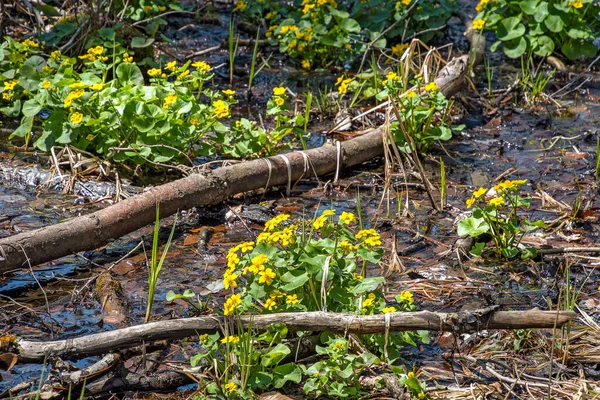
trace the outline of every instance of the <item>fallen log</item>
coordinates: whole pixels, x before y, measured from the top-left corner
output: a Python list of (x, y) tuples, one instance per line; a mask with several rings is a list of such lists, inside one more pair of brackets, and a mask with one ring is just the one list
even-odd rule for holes
[(175, 340), (206, 333), (223, 332), (224, 327), (229, 327), (232, 332), (237, 329), (263, 331), (276, 322), (285, 323), (289, 331), (336, 332), (344, 334), (349, 333), (361, 334), (385, 332), (389, 321), (389, 332), (420, 330), (461, 332), (471, 332), (489, 329), (557, 328), (577, 317), (573, 311), (543, 311), (536, 309), (521, 311), (496, 311), (486, 309), (456, 313), (442, 313), (426, 311), (393, 313), (382, 315), (358, 315), (322, 312), (283, 313), (263, 315), (245, 315), (239, 317), (239, 325), (232, 317), (208, 316), (160, 321), (63, 340), (42, 342), (17, 339), (9, 346), (9, 350), (17, 354), (20, 362), (40, 362), (50, 355), (65, 358), (78, 358), (103, 354), (108, 352), (165, 339)]

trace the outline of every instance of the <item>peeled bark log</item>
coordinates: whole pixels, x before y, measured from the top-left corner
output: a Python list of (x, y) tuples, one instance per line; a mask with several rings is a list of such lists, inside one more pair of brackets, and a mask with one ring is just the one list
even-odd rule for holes
[(19, 362), (40, 362), (47, 356), (51, 355), (63, 358), (83, 357), (102, 354), (120, 349), (164, 339), (178, 339), (207, 333), (222, 332), (223, 327), (229, 326), (232, 333), (241, 326), (244, 331), (250, 328), (257, 331), (265, 331), (271, 323), (280, 322), (285, 323), (289, 331), (306, 331), (319, 332), (324, 331), (361, 334), (386, 332), (386, 315), (390, 318), (389, 331), (429, 330), (434, 331), (469, 332), (491, 329), (553, 328), (559, 327), (577, 317), (573, 311), (542, 311), (535, 309), (523, 311), (492, 311), (488, 309), (469, 312), (451, 313), (440, 313), (427, 311), (390, 313), (385, 315), (360, 315), (320, 312), (284, 313), (264, 315), (245, 315), (239, 317), (240, 323), (230, 317), (209, 316), (161, 321), (59, 341), (37, 342), (17, 339), (14, 344), (14, 351), (19, 357)]

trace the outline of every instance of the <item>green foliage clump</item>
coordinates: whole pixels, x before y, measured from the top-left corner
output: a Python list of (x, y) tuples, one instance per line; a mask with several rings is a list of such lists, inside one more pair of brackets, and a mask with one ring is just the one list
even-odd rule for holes
[(419, 37), (425, 40), (431, 39), (437, 30), (442, 27), (456, 7), (453, 0), (434, 1), (430, 0), (421, 1), (416, 4), (409, 0), (404, 0), (395, 2), (383, 0), (357, 0), (338, 3), (334, 0), (297, 0), (289, 5), (275, 1), (247, 2), (240, 0), (234, 9), (249, 18), (255, 19), (262, 17), (270, 23), (266, 36), (271, 44), (278, 47), (281, 52), (299, 60), (303, 69), (321, 68), (336, 64), (342, 64), (354, 61), (357, 54), (366, 50), (368, 44), (378, 48), (385, 48), (388, 42), (401, 42), (409, 38)]
[[(326, 311), (372, 315), (416, 310), (412, 293), (405, 291), (396, 296), (396, 305), (388, 304), (379, 287), (384, 281), (384, 277), (366, 277), (367, 265), (378, 263), (383, 254), (381, 236), (373, 229), (355, 229), (356, 215), (344, 211), (337, 218), (334, 210), (326, 210), (311, 220), (300, 219), (295, 221), (287, 214), (280, 214), (265, 224), (265, 229), (254, 242), (244, 242), (228, 250), (227, 268), (223, 276), (223, 285), (230, 293), (223, 306), (223, 315), (237, 316), (248, 312), (262, 314), (289, 312)], [(317, 353), (326, 357), (309, 367), (291, 362), (280, 364), (292, 351), (282, 340), (288, 333), (284, 324), (274, 324), (264, 334), (252, 335), (250, 331), (221, 338), (219, 334), (200, 336), (203, 350), (191, 359), (192, 366), (207, 358), (209, 366), (215, 364), (222, 381), (210, 383), (207, 393), (237, 398), (248, 398), (250, 391), (281, 388), (288, 381), (298, 383), (305, 377), (303, 389), (306, 394), (341, 398), (358, 396), (362, 393), (358, 379), (365, 368), (381, 363), (381, 358), (390, 363), (397, 359), (403, 346), (416, 344), (417, 337), (426, 342), (428, 337), (426, 332), (412, 332), (360, 335), (360, 340), (368, 350), (359, 355), (354, 354), (347, 338), (324, 332), (320, 337), (321, 345), (316, 347)], [(403, 374), (404, 382), (414, 395), (423, 397), (424, 389), (413, 377)], [(237, 364), (230, 363), (231, 357), (220, 358), (219, 354), (236, 354)]]
[(43, 151), (48, 151), (54, 146), (71, 145), (81, 150), (91, 152), (113, 161), (139, 164), (150, 163), (155, 165), (186, 160), (198, 155), (208, 155), (218, 152), (226, 156), (244, 158), (272, 155), (291, 146), (283, 140), (290, 132), (302, 137), (303, 116), (288, 117), (289, 110), (284, 92), (271, 98), (268, 113), (276, 122), (275, 130), (268, 131), (245, 119), (240, 120), (230, 128), (223, 123), (231, 114), (230, 107), (236, 103), (233, 90), (218, 91), (211, 88), (212, 73), (210, 65), (201, 61), (179, 65), (174, 60), (159, 68), (149, 68), (145, 75), (133, 60), (133, 56), (116, 42), (107, 40), (90, 47), (85, 54), (75, 57), (68, 57), (55, 50), (46, 58), (42, 56), (42, 44), (26, 38), (22, 43), (8, 37), (0, 46), (0, 80), (1, 84), (0, 113), (12, 118), (21, 117), (20, 126), (12, 133), (11, 138), (22, 138), (26, 146), (30, 144)]
[[(531, 203), (531, 198), (522, 196), (518, 193), (526, 180), (506, 180), (495, 185), (493, 189), (478, 188), (466, 202), (468, 209), (474, 206), (471, 216), (460, 221), (458, 225), (458, 236), (469, 236), (477, 239), (491, 236), (494, 243), (496, 255), (511, 259), (519, 255), (524, 259), (536, 257), (535, 249), (527, 248), (520, 250), (518, 246), (525, 233), (534, 231), (539, 228), (546, 228), (542, 220), (530, 221), (521, 217), (518, 213), (520, 209), (529, 207)], [(476, 243), (471, 253), (475, 255), (481, 255), (486, 244), (485, 240)]]
[(474, 28), (494, 31), (499, 40), (490, 47), (493, 52), (502, 47), (506, 55), (512, 58), (517, 58), (530, 52), (540, 56), (548, 56), (552, 54), (558, 49), (569, 59), (573, 60), (583, 57), (592, 58), (597, 54), (600, 46), (597, 42), (600, 35), (600, 4), (594, 0), (521, 0), (517, 1), (497, 0), (481, 0), (476, 8), (479, 13), (473, 23)]

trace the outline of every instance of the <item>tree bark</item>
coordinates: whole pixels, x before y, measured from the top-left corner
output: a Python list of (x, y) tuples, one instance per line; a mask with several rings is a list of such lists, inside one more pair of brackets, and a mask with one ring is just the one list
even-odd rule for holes
[(357, 315), (338, 313), (317, 312), (285, 313), (252, 316), (246, 315), (238, 317), (240, 324), (232, 317), (209, 316), (161, 321), (58, 341), (39, 342), (16, 339), (12, 345), (21, 362), (39, 362), (51, 355), (63, 358), (77, 358), (103, 354), (112, 351), (164, 339), (178, 339), (207, 333), (222, 332), (227, 326), (232, 333), (241, 326), (243, 330), (252, 329), (259, 331), (265, 331), (271, 323), (284, 322), (289, 331), (306, 331), (319, 332), (324, 331), (361, 334), (386, 332), (386, 319), (389, 315), (389, 331), (429, 330), (434, 331), (469, 332), (491, 329), (551, 328), (559, 327), (577, 317), (573, 311), (541, 311), (537, 309), (522, 311), (495, 311), (488, 309), (469, 312), (451, 313), (441, 313), (426, 311), (393, 313), (382, 315)]

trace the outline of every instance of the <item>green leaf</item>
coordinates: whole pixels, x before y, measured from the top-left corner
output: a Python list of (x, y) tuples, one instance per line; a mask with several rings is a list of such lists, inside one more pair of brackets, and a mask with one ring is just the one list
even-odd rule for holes
[(502, 20), (499, 24), (497, 30), (497, 37), (502, 41), (509, 41), (518, 38), (522, 37), (526, 30), (525, 26), (520, 22), (520, 18), (516, 17), (510, 17)]
[(265, 367), (274, 366), (278, 364), (282, 360), (291, 352), (289, 348), (286, 345), (279, 343), (273, 348), (268, 352), (261, 357), (261, 365)]
[(268, 387), (273, 380), (273, 376), (268, 373), (259, 371), (249, 377), (248, 384), (251, 388), (255, 388), (264, 389)]
[(559, 15), (549, 15), (544, 21), (545, 26), (552, 32), (557, 33), (562, 31), (564, 27), (564, 23), (562, 19)]
[(526, 248), (521, 251), (521, 258), (524, 260), (537, 258), (537, 250), (534, 248)]
[(515, 247), (510, 247), (502, 249), (502, 253), (505, 258), (510, 259), (514, 258), (515, 257), (519, 254), (519, 250)]
[(292, 291), (304, 285), (309, 279), (309, 275), (307, 272), (300, 270), (292, 270), (294, 271), (289, 271), (282, 275), (281, 280), (284, 282), (288, 283), (284, 285), (280, 288), (285, 291)]
[(341, 28), (350, 33), (358, 33), (361, 31), (361, 27), (359, 23), (355, 20), (351, 18), (347, 18), (339, 21), (339, 24)]
[(485, 246), (485, 243), (481, 242), (478, 242), (474, 244), (470, 251), (470, 254), (477, 256), (481, 256), (481, 254)]
[(546, 1), (542, 1), (537, 7), (534, 16), (534, 18), (537, 23), (542, 23), (546, 18), (549, 14), (548, 8), (548, 4)]
[(457, 232), (459, 236), (467, 236), (476, 237), (489, 231), (490, 227), (488, 223), (482, 218), (469, 217), (460, 221), (458, 225)]
[(22, 118), (20, 126), (12, 132), (12, 133), (9, 137), (10, 140), (14, 137), (20, 137), (24, 138), (30, 134), (33, 126), (33, 116), (28, 116), (30, 117), (25, 116), (27, 117)]
[(504, 43), (504, 51), (507, 56), (511, 58), (517, 58), (524, 54), (527, 49), (527, 40), (523, 37), (518, 38)]
[(131, 48), (144, 48), (149, 46), (153, 44), (154, 40), (153, 38), (135, 37), (133, 37), (131, 41)]
[(350, 289), (350, 292), (354, 294), (359, 294), (372, 291), (376, 289), (381, 284), (386, 280), (382, 277), (368, 277), (370, 278), (365, 278), (359, 281), (354, 287)]
[(302, 372), (299, 366), (292, 362), (275, 367), (272, 371), (273, 373), (273, 387), (277, 389), (282, 387), (289, 381), (296, 383), (300, 383), (302, 376)]
[(42, 107), (35, 99), (26, 100), (23, 104), (22, 112), (25, 117), (33, 117), (39, 113), (42, 109)]
[(534, 15), (536, 11), (539, 0), (526, 0), (519, 3), (520, 7), (523, 12), (528, 15)]
[(544, 35), (537, 38), (537, 45), (534, 51), (535, 54), (543, 57), (551, 55), (554, 50), (555, 46), (554, 41), (549, 37)]
[(134, 64), (130, 63), (121, 63), (117, 68), (116, 73), (119, 83), (123, 86), (140, 86), (144, 85), (144, 79), (142, 74), (138, 66)]

